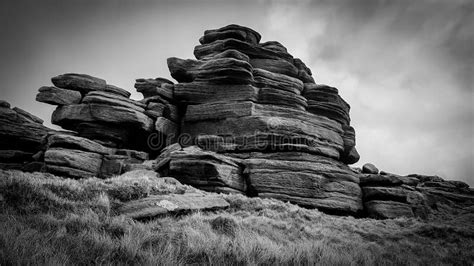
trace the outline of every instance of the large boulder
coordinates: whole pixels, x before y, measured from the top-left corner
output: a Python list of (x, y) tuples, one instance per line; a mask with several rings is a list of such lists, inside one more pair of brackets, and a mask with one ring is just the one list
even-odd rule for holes
[(65, 74), (59, 75), (52, 78), (51, 80), (54, 85), (60, 88), (68, 89), (78, 91), (84, 94), (91, 91), (98, 90), (104, 90), (106, 87), (106, 81), (102, 79), (85, 74), (67, 73)]
[(67, 129), (76, 130), (79, 123), (84, 122), (98, 122), (114, 124), (123, 126), (136, 127), (145, 131), (151, 131), (153, 127), (153, 121), (143, 113), (131, 108), (106, 104), (97, 104), (82, 104), (62, 106), (57, 107), (52, 116), (52, 123), (59, 125)]
[(335, 213), (354, 214), (362, 210), (361, 190), (358, 184), (359, 180), (358, 175), (351, 171), (350, 168), (335, 160), (326, 157), (294, 152), (288, 152), (284, 153), (253, 153), (250, 158), (244, 160), (245, 167), (245, 174), (249, 176), (250, 188), (256, 192), (259, 197), (270, 197), (292, 202), (303, 206), (316, 208)]
[(170, 214), (174, 215), (198, 211), (202, 211), (219, 210), (227, 208), (231, 205), (219, 195), (196, 192), (192, 193), (159, 195), (153, 195), (140, 199), (127, 202), (120, 206), (118, 210), (120, 214), (121, 214), (134, 219), (147, 219), (154, 218)]
[(227, 191), (243, 192), (246, 191), (246, 183), (242, 173), (242, 168), (239, 164), (239, 160), (234, 158), (218, 154), (214, 152), (202, 150), (194, 145), (180, 150), (176, 150), (170, 153), (169, 174), (177, 179), (182, 183), (192, 185), (205, 190), (222, 192)]
[(205, 61), (195, 60), (189, 59), (185, 60), (174, 57), (170, 57), (167, 61), (171, 76), (180, 82), (190, 82), (194, 81), (201, 82), (208, 82), (212, 84), (250, 84), (253, 82), (252, 67), (248, 62), (233, 58), (221, 58)]
[(369, 216), (370, 217), (375, 218), (388, 219), (402, 217), (414, 217), (414, 214), (412, 208), (409, 204), (392, 201), (382, 201), (375, 200), (369, 201), (364, 203), (364, 206)]
[(82, 103), (93, 104), (100, 104), (114, 106), (127, 108), (132, 109), (138, 112), (144, 112), (146, 105), (140, 102), (129, 99), (123, 96), (118, 95), (113, 93), (102, 91), (93, 91), (88, 93), (82, 100)]
[(282, 106), (286, 106), (305, 111), (307, 106), (307, 102), (305, 98), (300, 95), (277, 89), (265, 87), (259, 90), (258, 102), (264, 104), (269, 104)]
[(303, 90), (303, 83), (298, 79), (282, 74), (274, 73), (263, 69), (253, 68), (253, 74), (255, 81), (256, 87), (268, 87), (273, 88), (284, 91), (300, 95)]
[(274, 73), (283, 74), (291, 77), (298, 78), (298, 70), (296, 66), (286, 60), (280, 59), (265, 59), (255, 58), (250, 60), (250, 64), (254, 67), (253, 68), (263, 69)]

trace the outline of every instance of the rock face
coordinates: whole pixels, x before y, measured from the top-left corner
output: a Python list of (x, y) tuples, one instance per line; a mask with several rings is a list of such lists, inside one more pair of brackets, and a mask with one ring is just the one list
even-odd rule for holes
[(361, 190), (358, 184), (359, 180), (358, 175), (350, 170), (346, 165), (329, 158), (306, 153), (292, 152), (281, 152), (277, 153), (253, 153), (249, 154), (248, 159), (244, 159), (245, 168), (244, 172), (249, 178), (251, 188), (261, 197), (271, 197), (293, 202), (303, 206), (313, 207), (335, 213), (355, 213), (362, 209)]
[(54, 85), (61, 88), (78, 91), (82, 94), (85, 94), (91, 91), (100, 90), (105, 90), (106, 86), (106, 81), (102, 79), (94, 77), (89, 75), (83, 74), (68, 73), (66, 74), (60, 75), (52, 78), (51, 80)]
[(80, 92), (72, 90), (62, 89), (56, 87), (50, 86), (44, 86), (39, 89), (39, 92), (36, 97), (37, 101), (55, 105), (63, 105), (76, 104), (80, 103), (82, 97)]
[(210, 151), (204, 151), (195, 146), (191, 146), (182, 150), (173, 151), (170, 156), (169, 174), (185, 184), (189, 184), (202, 189), (221, 192), (222, 191), (227, 191), (246, 192), (246, 182), (242, 174), (242, 168), (240, 164), (240, 160), (229, 157)]

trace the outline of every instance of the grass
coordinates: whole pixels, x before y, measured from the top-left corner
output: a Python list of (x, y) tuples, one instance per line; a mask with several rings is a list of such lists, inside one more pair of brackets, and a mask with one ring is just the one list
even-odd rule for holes
[(250, 198), (240, 195), (222, 195), (232, 206), (225, 211), (187, 214), (175, 217), (170, 216), (145, 222), (139, 222), (117, 214), (115, 210), (123, 202), (153, 194), (182, 193), (195, 189), (177, 183), (172, 179), (156, 178), (148, 172), (135, 172), (107, 180), (93, 179), (79, 180), (63, 179), (52, 175), (36, 173), (30, 174), (14, 171), (0, 171), (0, 264), (143, 264), (166, 265), (203, 264), (223, 265), (272, 265), (276, 264), (365, 265), (438, 265), (442, 264), (471, 265), (474, 261), (474, 215), (454, 216), (442, 222), (405, 219), (378, 220), (333, 216), (314, 210), (303, 209), (291, 204), (269, 199)]

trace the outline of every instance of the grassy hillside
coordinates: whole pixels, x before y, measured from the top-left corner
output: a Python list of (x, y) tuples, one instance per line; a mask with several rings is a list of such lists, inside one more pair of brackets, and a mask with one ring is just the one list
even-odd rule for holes
[(175, 182), (171, 179), (156, 178), (146, 172), (137, 172), (106, 180), (95, 179), (79, 180), (63, 179), (52, 175), (39, 173), (29, 174), (16, 171), (0, 171), (0, 264), (166, 264), (274, 264), (395, 264), (444, 264), (471, 265), (474, 261), (474, 215), (451, 217), (441, 223), (434, 221), (425, 222), (415, 219), (371, 220), (327, 215), (316, 210), (309, 210), (275, 200), (248, 198), (238, 195), (222, 195), (232, 206), (224, 211), (186, 214), (173, 217), (164, 217), (144, 222), (135, 221), (117, 214), (116, 210), (122, 202), (153, 194), (182, 193), (194, 189)]

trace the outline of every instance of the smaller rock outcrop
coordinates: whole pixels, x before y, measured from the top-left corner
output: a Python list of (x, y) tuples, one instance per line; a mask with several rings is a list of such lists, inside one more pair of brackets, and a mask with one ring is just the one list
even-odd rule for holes
[(39, 118), (19, 108), (15, 107), (11, 109), (9, 103), (5, 101), (1, 101), (0, 108), (0, 169), (15, 169), (27, 171), (39, 171), (44, 167), (42, 162), (45, 146), (46, 137), (51, 130), (43, 125), (43, 121)]
[(78, 135), (95, 141), (109, 147), (118, 148), (122, 148), (143, 149), (145, 146), (140, 139), (153, 131), (154, 125), (154, 120), (145, 114), (146, 104), (130, 99), (130, 92), (107, 83), (105, 80), (88, 75), (68, 73), (61, 75), (52, 78), (52, 83), (57, 87), (45, 86), (40, 88), (36, 100), (57, 106), (52, 116), (52, 123), (60, 126), (65, 129), (77, 132)]
[(416, 188), (425, 195), (427, 204), (433, 211), (443, 215), (466, 213), (470, 213), (474, 212), (474, 189), (467, 184), (461, 181), (445, 180), (437, 176), (430, 176), (424, 175), (412, 174), (408, 177), (416, 178), (420, 181), (420, 185)]
[(430, 211), (428, 207), (425, 195), (417, 189), (420, 180), (413, 177), (403, 176), (382, 172), (378, 175), (378, 170), (373, 164), (365, 164), (362, 171), (367, 172), (369, 171), (373, 173), (363, 174), (360, 178), (360, 185), (362, 189), (362, 193), (365, 210), (368, 216), (375, 218), (417, 217), (426, 218)]
[(80, 178), (97, 177), (106, 178), (121, 174), (132, 167), (130, 165), (142, 163), (149, 158), (147, 153), (133, 150), (119, 149), (104, 146), (99, 143), (80, 136), (72, 135), (72, 133), (63, 133), (59, 132), (53, 134), (48, 137), (47, 146), (44, 158), (45, 165), (48, 172), (59, 175), (74, 178)]

